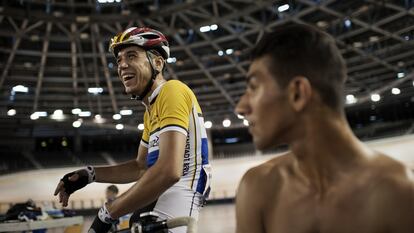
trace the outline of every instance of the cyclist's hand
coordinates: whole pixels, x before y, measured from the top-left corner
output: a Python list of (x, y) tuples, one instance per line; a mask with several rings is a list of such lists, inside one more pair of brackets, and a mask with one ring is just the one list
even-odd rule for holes
[(63, 177), (58, 184), (55, 190), (54, 194), (55, 196), (59, 194), (59, 202), (63, 204), (61, 205), (65, 207), (68, 205), (69, 196), (75, 191), (84, 187), (88, 184), (94, 181), (95, 181), (95, 171), (93, 167), (89, 166), (87, 167), (67, 174), (63, 176)]
[(88, 233), (104, 233), (108, 232), (112, 225), (115, 224), (119, 223), (118, 219), (114, 219), (110, 216), (109, 212), (106, 207), (106, 204), (104, 204), (104, 206), (99, 210), (98, 215), (99, 216), (96, 216), (89, 230), (88, 229)]

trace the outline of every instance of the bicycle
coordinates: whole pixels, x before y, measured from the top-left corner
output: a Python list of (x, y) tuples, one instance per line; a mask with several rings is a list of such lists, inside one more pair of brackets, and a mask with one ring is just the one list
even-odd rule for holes
[(122, 229), (115, 232), (118, 233), (158, 233), (167, 232), (168, 229), (172, 229), (178, 227), (187, 226), (187, 233), (196, 233), (197, 229), (197, 223), (195, 219), (191, 217), (179, 217), (171, 219), (162, 220), (158, 220), (159, 216), (156, 212), (148, 212), (140, 214), (140, 221), (132, 224), (132, 227), (127, 229)]

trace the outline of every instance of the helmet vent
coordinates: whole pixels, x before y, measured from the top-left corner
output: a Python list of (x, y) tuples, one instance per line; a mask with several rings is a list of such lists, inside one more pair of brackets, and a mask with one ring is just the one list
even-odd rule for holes
[(142, 35), (143, 38), (148, 39), (156, 39), (160, 37), (157, 35), (149, 34), (147, 35)]

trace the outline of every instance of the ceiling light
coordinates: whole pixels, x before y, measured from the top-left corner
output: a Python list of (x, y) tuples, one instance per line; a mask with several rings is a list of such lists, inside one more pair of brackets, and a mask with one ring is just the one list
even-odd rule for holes
[(105, 119), (100, 116), (102, 115), (97, 114), (96, 116), (95, 114), (94, 121), (94, 122), (100, 124), (105, 122)]
[(218, 25), (216, 24), (211, 24), (213, 25), (209, 25), (203, 26), (199, 28), (200, 32), (205, 32), (214, 31), (218, 29)]
[(353, 45), (355, 48), (361, 48), (363, 45), (363, 43), (361, 42), (354, 42)]
[(221, 49), (219, 52), (218, 50), (218, 55), (221, 56), (225, 55), (224, 54), (224, 53)]
[(123, 0), (98, 0), (98, 3), (111, 3), (118, 2), (118, 3), (122, 1)]
[(231, 125), (231, 121), (229, 119), (225, 119), (225, 121), (224, 119), (222, 123), (224, 127), (229, 127)]
[(125, 10), (125, 9), (121, 11), (121, 14), (125, 16), (130, 15), (131, 11), (129, 10)]
[(144, 124), (140, 123), (137, 128), (139, 129), (137, 130), (142, 130), (140, 131), (144, 130)]
[(37, 35), (31, 35), (30, 38), (31, 41), (39, 41), (40, 39), (41, 38)]
[(235, 143), (239, 141), (239, 139), (237, 138), (226, 138), (225, 141), (225, 143), (231, 144), (229, 143)]
[[(52, 119), (57, 120), (63, 120), (64, 118), (63, 111), (60, 109), (56, 109), (58, 110), (55, 110), (51, 116)], [(39, 114), (38, 112), (38, 116), (40, 116)]]
[(95, 95), (99, 94), (103, 92), (103, 88), (99, 87), (90, 87), (92, 88), (88, 88), (88, 92), (92, 94), (96, 94)]
[(83, 23), (85, 23), (89, 22), (89, 16), (77, 16), (76, 18), (76, 22)]
[(90, 117), (91, 116), (91, 112), (89, 111), (83, 111), (79, 113), (78, 116), (81, 117)]
[(53, 14), (55, 17), (62, 17), (63, 16), (63, 12), (59, 11), (54, 11)]
[(171, 57), (167, 59), (167, 63), (175, 63), (177, 61), (175, 57)]
[(82, 122), (79, 120), (75, 121), (72, 123), (72, 125), (74, 128), (79, 128), (81, 126)]
[(351, 27), (352, 23), (350, 19), (346, 19), (344, 20), (344, 24), (347, 28)]
[(248, 120), (244, 119), (243, 122), (243, 123), (245, 126), (249, 126), (249, 124)]
[(244, 116), (239, 114), (237, 114), (238, 119), (244, 119)]
[(30, 117), (32, 120), (36, 120), (40, 117), (45, 117), (47, 116), (47, 112), (41, 111), (43, 112), (35, 112), (30, 115)]
[(379, 94), (372, 94), (371, 96), (371, 100), (374, 102), (376, 102), (380, 101), (381, 98)]
[(290, 4), (285, 4), (280, 6), (279, 5), (278, 10), (279, 12), (283, 12), (288, 10), (290, 6), (288, 5)]
[(68, 144), (66, 140), (62, 140), (61, 145), (64, 147), (66, 147)]
[(357, 102), (357, 100), (354, 95), (350, 94), (346, 96), (346, 104), (353, 104)]
[(204, 122), (204, 127), (208, 129), (210, 129), (212, 126), (212, 122), (211, 121), (208, 121)]
[(58, 116), (63, 115), (63, 111), (60, 109), (58, 109), (54, 111), (53, 114), (54, 115)]
[(28, 93), (28, 87), (26, 87), (22, 85), (16, 85), (18, 86), (14, 86), (12, 89), (13, 92), (15, 92)]
[(16, 115), (16, 110), (14, 109), (10, 109), (7, 111), (7, 114), (8, 116), (12, 116)]
[(329, 24), (325, 21), (318, 21), (316, 25), (321, 28), (326, 28), (328, 25)]
[(200, 27), (200, 30), (199, 28), (200, 32), (206, 32), (210, 31), (210, 26), (206, 25), (208, 26), (204, 26)]
[(30, 62), (24, 62), (23, 66), (26, 68), (30, 68), (34, 65)]
[(178, 60), (176, 63), (177, 66), (181, 66), (185, 63), (181, 60)]
[(88, 39), (89, 38), (89, 34), (87, 33), (80, 33), (80, 39)]
[(133, 113), (133, 111), (129, 109), (123, 109), (125, 110), (121, 110), (120, 113), (122, 115), (132, 115)]
[(72, 111), (72, 114), (76, 115), (80, 113), (81, 111), (82, 113), (82, 110), (78, 108), (74, 108), (76, 109), (72, 109), (71, 113)]
[(226, 52), (227, 56), (228, 55), (232, 54), (234, 50), (232, 49), (227, 49)]
[(391, 94), (397, 95), (401, 93), (400, 89), (398, 88), (392, 88), (391, 92), (393, 93)]
[(114, 114), (113, 117), (114, 120), (119, 120), (123, 117), (119, 114)]
[(405, 77), (405, 73), (404, 72), (400, 72), (398, 73), (397, 74), (397, 78), (401, 78)]
[(117, 130), (122, 130), (124, 127), (124, 125), (122, 124), (117, 124), (116, 127)]
[(371, 36), (370, 38), (369, 36), (369, 41), (372, 42), (377, 42), (379, 40), (378, 36)]
[(39, 111), (35, 113), (40, 117), (47, 117), (47, 112), (43, 111)]
[(30, 115), (30, 119), (35, 120), (37, 120), (39, 117), (37, 113), (38, 112), (35, 112)]

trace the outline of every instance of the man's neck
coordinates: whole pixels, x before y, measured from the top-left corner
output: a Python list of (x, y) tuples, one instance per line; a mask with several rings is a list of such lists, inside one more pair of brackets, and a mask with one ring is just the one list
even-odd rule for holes
[(152, 95), (155, 90), (156, 89), (161, 85), (167, 81), (162, 77), (163, 78), (159, 78), (157, 77), (154, 81), (154, 82), (150, 90), (146, 96), (142, 99), (143, 104), (147, 107), (151, 106), (150, 105), (149, 101), (149, 97)]
[(308, 184), (314, 188), (316, 192), (322, 194), (339, 179), (348, 174), (349, 170), (354, 169), (366, 159), (366, 156), (370, 154), (370, 150), (366, 147), (355, 137), (343, 115), (328, 115), (322, 115), (306, 118), (300, 133), (301, 136), (289, 145), (296, 160), (296, 167)]

